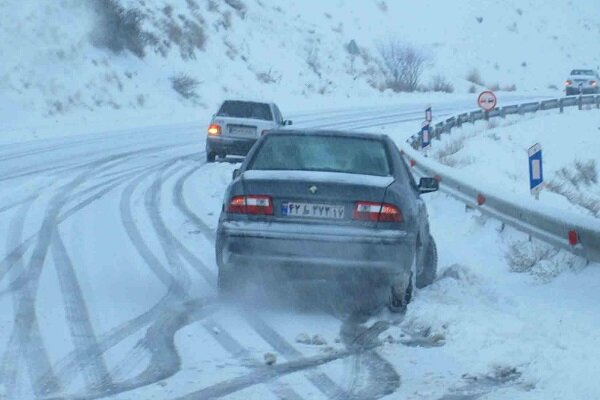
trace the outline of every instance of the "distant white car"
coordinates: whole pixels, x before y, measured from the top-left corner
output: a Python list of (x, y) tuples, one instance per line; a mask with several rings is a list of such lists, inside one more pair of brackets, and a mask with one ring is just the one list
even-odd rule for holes
[(266, 131), (281, 128), (293, 123), (289, 120), (285, 120), (276, 104), (259, 102), (235, 100), (227, 100), (222, 103), (217, 113), (213, 117), (208, 128), (206, 144), (206, 156), (207, 162), (214, 162), (217, 156), (223, 158), (229, 155), (245, 156), (254, 144)]
[(589, 69), (573, 69), (565, 83), (565, 91), (567, 96), (581, 94), (599, 94), (599, 84), (600, 78), (597, 71)]

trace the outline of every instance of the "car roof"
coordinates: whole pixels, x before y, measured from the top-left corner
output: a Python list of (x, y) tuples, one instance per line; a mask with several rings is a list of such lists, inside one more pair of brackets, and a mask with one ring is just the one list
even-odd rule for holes
[(274, 105), (275, 103), (269, 101), (265, 101), (248, 99), (227, 99), (222, 102), (223, 105), (226, 102), (234, 102), (251, 103), (266, 104), (270, 105)]
[(387, 135), (362, 132), (316, 129), (277, 129), (275, 130), (270, 130), (263, 136), (278, 135), (296, 135), (319, 136), (325, 136), (348, 137), (357, 138), (374, 139), (384, 141), (389, 138)]

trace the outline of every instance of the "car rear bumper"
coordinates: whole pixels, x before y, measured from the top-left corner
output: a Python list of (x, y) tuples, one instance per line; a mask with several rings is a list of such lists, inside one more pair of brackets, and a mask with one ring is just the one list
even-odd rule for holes
[(207, 137), (206, 144), (206, 149), (207, 153), (225, 154), (245, 156), (256, 142), (257, 138), (236, 138), (221, 136), (216, 137)]
[(575, 86), (570, 86), (566, 88), (566, 92), (569, 94), (594, 94), (599, 93), (599, 88), (596, 86), (586, 86), (579, 88), (581, 87)]
[(414, 258), (415, 235), (406, 231), (299, 224), (230, 221), (222, 223), (219, 229), (217, 243), (217, 255), (219, 266), (226, 268), (254, 268), (265, 269), (274, 268), (287, 270), (289, 277), (303, 279), (317, 279), (342, 273), (357, 272), (379, 275), (386, 279), (401, 272), (409, 272)]

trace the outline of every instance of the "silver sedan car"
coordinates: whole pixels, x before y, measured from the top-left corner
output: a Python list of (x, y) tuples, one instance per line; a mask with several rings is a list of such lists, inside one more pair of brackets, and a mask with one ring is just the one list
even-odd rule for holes
[(207, 162), (214, 162), (217, 156), (224, 158), (228, 155), (245, 156), (261, 135), (268, 130), (277, 129), (292, 124), (292, 121), (284, 119), (277, 105), (273, 103), (268, 103), (237, 100), (227, 100), (222, 103), (217, 113), (213, 117), (207, 130), (206, 151)]
[(599, 85), (600, 77), (598, 76), (598, 72), (590, 69), (576, 69), (572, 70), (568, 78), (565, 82), (565, 93), (567, 96), (581, 94), (596, 94), (600, 93)]
[(351, 297), (356, 298), (366, 291), (380, 293), (379, 299), (386, 302), (394, 312), (404, 310), (411, 297), (414, 283), (418, 287), (426, 286), (434, 280), (437, 266), (436, 246), (429, 230), (428, 214), (421, 195), (438, 189), (438, 182), (432, 178), (421, 178), (418, 185), (395, 144), (388, 136), (325, 131), (297, 131), (285, 130), (266, 133), (252, 149), (239, 170), (234, 171), (234, 177), (226, 192), (217, 232), (216, 252), (219, 292), (231, 294), (250, 280), (265, 286), (272, 281), (324, 280), (342, 285), (353, 282)]

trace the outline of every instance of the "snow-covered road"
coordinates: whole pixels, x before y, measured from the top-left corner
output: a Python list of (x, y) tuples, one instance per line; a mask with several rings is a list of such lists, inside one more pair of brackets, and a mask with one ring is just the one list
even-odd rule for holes
[[(319, 306), (296, 309), (288, 305), (273, 309), (217, 303), (214, 234), (223, 193), (236, 163), (204, 164), (204, 127), (180, 125), (141, 131), (117, 132), (0, 147), (0, 239), (0, 353), (0, 399), (58, 398), (173, 399), (242, 398), (246, 399), (393, 398), (425, 399), (522, 398), (581, 398), (600, 393), (594, 377), (600, 346), (600, 319), (594, 306), (600, 299), (596, 286), (600, 273), (559, 252), (543, 258), (545, 279), (562, 270), (580, 271), (559, 276), (542, 285), (539, 278), (512, 273), (505, 254), (524, 237), (476, 214), (441, 193), (428, 196), (432, 227), (440, 252), (440, 280), (419, 293), (404, 317), (383, 313), (367, 321), (340, 311), (323, 295)], [(368, 107), (292, 116), (297, 126), (366, 130), (381, 126), (409, 123), (412, 131), (397, 133), (398, 141), (410, 135), (423, 117), (423, 105), (411, 107)], [(471, 108), (469, 103), (433, 104), (439, 118)], [(278, 358), (273, 366), (265, 365), (263, 357), (270, 352)], [(584, 365), (577, 374), (563, 369), (563, 365)]]

